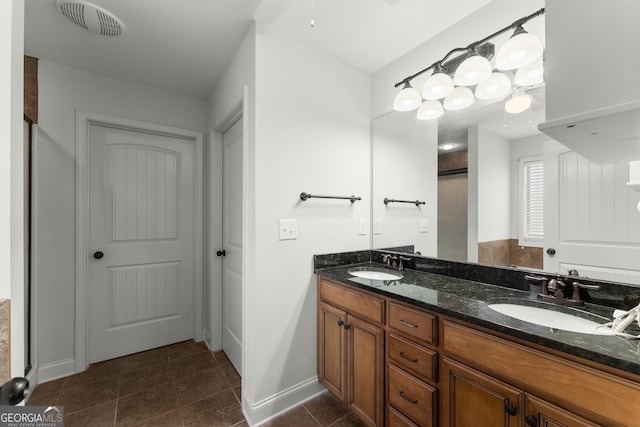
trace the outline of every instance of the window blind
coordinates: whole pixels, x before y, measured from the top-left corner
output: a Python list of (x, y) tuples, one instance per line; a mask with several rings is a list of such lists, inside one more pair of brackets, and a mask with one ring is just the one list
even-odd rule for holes
[(544, 171), (542, 159), (534, 161), (529, 161), (524, 163), (523, 176), (524, 180), (523, 197), (523, 236), (525, 241), (541, 241), (544, 237), (544, 223), (543, 218), (544, 210), (543, 208), (544, 196), (543, 192), (544, 188)]

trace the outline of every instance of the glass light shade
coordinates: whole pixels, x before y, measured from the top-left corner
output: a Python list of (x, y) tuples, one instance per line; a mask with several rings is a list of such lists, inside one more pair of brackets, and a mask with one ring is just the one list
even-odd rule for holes
[(497, 70), (512, 70), (529, 64), (541, 57), (544, 49), (542, 43), (538, 37), (528, 33), (519, 27), (514, 34), (500, 49), (497, 54), (495, 62)]
[(420, 120), (431, 120), (436, 119), (442, 116), (444, 112), (442, 105), (439, 101), (435, 100), (427, 100), (420, 106), (417, 112), (417, 118)]
[(542, 56), (532, 63), (522, 67), (517, 70), (514, 79), (514, 83), (519, 86), (527, 86), (539, 84), (544, 81), (543, 76), (544, 72), (543, 65), (543, 61)]
[(465, 87), (456, 87), (452, 93), (444, 99), (444, 108), (451, 111), (460, 110), (468, 107), (473, 104), (475, 100), (474, 96), (472, 92), (469, 88)]
[(457, 86), (472, 86), (480, 83), (488, 79), (492, 73), (492, 68), (490, 62), (485, 58), (476, 54), (464, 60), (456, 70), (453, 81)]
[(421, 105), (422, 99), (420, 95), (416, 89), (407, 84), (396, 96), (394, 100), (394, 109), (397, 111), (411, 111), (417, 109)]
[(505, 104), (505, 112), (513, 114), (518, 114), (523, 112), (530, 108), (531, 104), (531, 96), (524, 94), (515, 95), (509, 100)]
[(426, 80), (422, 88), (422, 97), (426, 100), (435, 100), (443, 98), (450, 94), (454, 88), (454, 82), (449, 75), (442, 73), (435, 73)]
[(475, 96), (477, 99), (488, 100), (501, 99), (511, 91), (511, 83), (508, 77), (502, 73), (494, 72), (489, 79), (477, 85), (475, 92)]

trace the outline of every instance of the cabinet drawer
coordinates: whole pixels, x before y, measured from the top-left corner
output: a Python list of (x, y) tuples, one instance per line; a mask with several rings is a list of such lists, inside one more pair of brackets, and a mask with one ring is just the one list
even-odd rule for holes
[(388, 427), (416, 427), (416, 425), (403, 415), (392, 407), (390, 405), (388, 408)]
[(388, 381), (388, 395), (389, 403), (413, 422), (422, 427), (429, 427), (434, 425), (435, 412), (436, 406), (436, 390), (430, 386), (409, 375), (390, 364), (388, 367), (389, 376)]
[(319, 295), (321, 299), (345, 310), (350, 313), (362, 318), (370, 320), (379, 323), (384, 323), (384, 300), (367, 294), (362, 291), (356, 291), (348, 289), (325, 279), (320, 279), (318, 284), (319, 288)]
[(421, 342), (435, 345), (435, 333), (436, 317), (424, 312), (397, 304), (390, 302), (389, 307), (388, 326), (393, 330), (401, 334), (415, 339)]
[(436, 382), (437, 353), (400, 337), (394, 334), (388, 334), (388, 357), (397, 365), (424, 380)]

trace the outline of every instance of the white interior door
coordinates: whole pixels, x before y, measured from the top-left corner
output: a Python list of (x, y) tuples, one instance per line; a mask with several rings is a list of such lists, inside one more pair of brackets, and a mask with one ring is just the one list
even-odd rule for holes
[[(548, 141), (544, 147), (544, 215), (545, 241), (544, 270), (565, 274), (571, 269), (577, 269), (580, 275), (598, 279), (640, 284), (640, 214), (636, 207), (640, 199), (640, 192), (633, 191), (625, 184), (628, 180), (628, 165), (624, 163), (597, 165), (590, 162), (556, 141)], [(556, 250), (554, 255), (548, 253), (549, 248)]]
[(243, 198), (243, 170), (242, 166), (243, 158), (243, 121), (241, 117), (223, 134), (223, 246), (226, 255), (223, 260), (223, 349), (238, 372), (242, 374), (242, 286)]
[(146, 132), (91, 124), (89, 131), (89, 255), (91, 259), (89, 270), (89, 362), (93, 363), (193, 338), (194, 322), (194, 145), (192, 140)]

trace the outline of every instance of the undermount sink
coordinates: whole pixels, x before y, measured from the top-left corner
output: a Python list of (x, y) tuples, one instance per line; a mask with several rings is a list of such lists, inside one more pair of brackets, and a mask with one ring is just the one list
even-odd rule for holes
[(366, 267), (357, 267), (349, 270), (348, 271), (351, 275), (362, 278), (372, 280), (378, 280), (382, 281), (389, 280), (397, 280), (402, 279), (403, 276), (402, 273), (387, 269), (380, 268)]
[[(526, 322), (555, 329), (585, 334), (600, 335), (614, 335), (607, 327), (597, 328), (608, 321), (606, 318), (593, 314), (579, 310), (563, 307), (553, 307), (546, 308), (544, 302), (534, 306), (535, 301), (528, 301), (520, 303), (509, 302), (503, 303), (491, 303), (487, 306), (497, 312)], [(564, 311), (557, 311), (559, 309)], [(569, 314), (572, 312), (576, 314)]]

